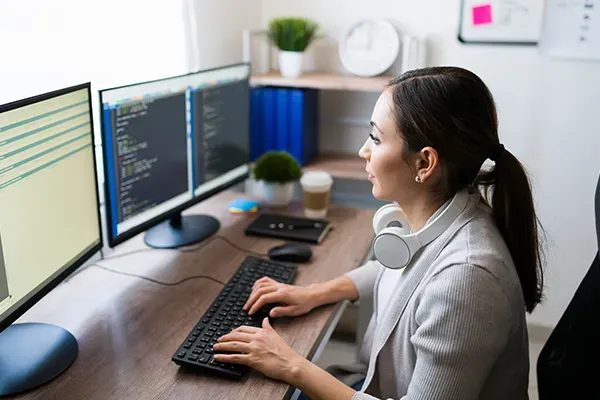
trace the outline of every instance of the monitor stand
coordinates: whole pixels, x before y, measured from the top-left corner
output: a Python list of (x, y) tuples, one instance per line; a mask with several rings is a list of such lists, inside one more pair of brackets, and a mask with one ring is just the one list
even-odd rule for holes
[(220, 222), (214, 217), (207, 215), (187, 215), (182, 217), (180, 212), (169, 219), (146, 231), (144, 240), (147, 245), (154, 248), (174, 248), (181, 247), (196, 243), (206, 239), (216, 233), (220, 227)]
[(60, 327), (53, 325), (38, 323), (21, 323), (11, 325), (0, 334), (0, 392), (0, 396), (5, 396), (20, 393), (38, 387), (59, 375), (69, 367), (78, 355), (78, 343), (71, 333)]

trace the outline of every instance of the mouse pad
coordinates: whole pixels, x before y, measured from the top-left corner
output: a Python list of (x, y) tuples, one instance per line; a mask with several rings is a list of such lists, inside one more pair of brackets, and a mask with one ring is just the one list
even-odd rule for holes
[(257, 216), (248, 226), (245, 230), (245, 235), (268, 237), (285, 240), (292, 240), (317, 244), (321, 243), (331, 229), (331, 225), (329, 221), (321, 219), (312, 219), (269, 213), (264, 213)]

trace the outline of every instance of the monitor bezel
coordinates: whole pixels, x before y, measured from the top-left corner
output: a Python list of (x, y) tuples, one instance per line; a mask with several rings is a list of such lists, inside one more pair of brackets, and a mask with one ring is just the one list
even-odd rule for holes
[[(243, 182), (250, 177), (251, 164), (250, 157), (248, 157), (249, 161), (245, 164), (247, 167), (247, 172), (200, 195), (192, 194), (192, 198), (184, 203), (169, 210), (122, 233), (113, 234), (113, 217), (111, 213), (112, 206), (108, 178), (108, 150), (105, 145), (106, 143), (106, 129), (103, 116), (104, 108), (102, 100), (103, 93), (108, 91), (151, 83), (159, 82), (208, 72), (241, 66), (247, 66), (249, 72), (247, 80), (249, 88), (251, 90), (251, 65), (248, 61), (239, 63), (231, 64), (196, 71), (184, 74), (171, 76), (164, 78), (138, 82), (126, 85), (112, 87), (103, 89), (98, 91), (99, 97), (99, 103), (100, 121), (102, 144), (102, 156), (104, 176), (104, 206), (106, 218), (106, 231), (108, 246), (113, 248), (122, 243), (167, 220), (189, 208), (238, 184)], [(251, 115), (250, 106), (248, 112), (248, 120), (250, 121)], [(250, 135), (248, 135), (248, 149), (250, 149)], [(196, 187), (191, 190), (195, 191)], [(249, 102), (251, 98), (249, 94)]]
[(93, 117), (91, 87), (91, 83), (87, 82), (38, 95), (26, 98), (2, 105), (0, 105), (0, 114), (6, 112), (30, 105), (84, 89), (87, 89), (90, 123), (90, 129), (92, 137), (92, 145), (94, 176), (94, 187), (96, 199), (96, 209), (98, 222), (99, 236), (99, 242), (79, 257), (73, 260), (73, 263), (53, 279), (45, 285), (39, 288), (31, 297), (2, 320), (0, 320), (0, 333), (8, 327), (25, 313), (62, 282), (71, 274), (102, 249), (103, 245), (102, 223), (100, 207), (99, 184), (97, 162), (97, 157), (95, 148), (94, 122)]

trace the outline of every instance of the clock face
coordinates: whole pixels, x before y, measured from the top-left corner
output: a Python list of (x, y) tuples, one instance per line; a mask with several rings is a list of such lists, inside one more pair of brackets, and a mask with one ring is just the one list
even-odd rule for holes
[(397, 30), (391, 23), (385, 20), (366, 20), (359, 22), (350, 28), (342, 40), (340, 47), (340, 59), (345, 68), (356, 75), (363, 76), (375, 76), (384, 72), (389, 69), (398, 57), (400, 45), (400, 38)]

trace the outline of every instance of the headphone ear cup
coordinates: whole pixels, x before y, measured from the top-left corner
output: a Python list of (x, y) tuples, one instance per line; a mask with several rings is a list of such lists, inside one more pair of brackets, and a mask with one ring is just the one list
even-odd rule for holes
[(401, 208), (396, 204), (387, 204), (379, 209), (375, 214), (373, 220), (373, 227), (375, 234), (379, 234), (384, 228), (393, 227), (398, 228), (402, 232), (406, 234), (410, 234), (410, 229), (405, 216)]
[(392, 269), (402, 269), (409, 263), (412, 257), (412, 250), (410, 245), (405, 238), (410, 238), (410, 236), (405, 236), (403, 230), (395, 227), (389, 227), (384, 229), (377, 235), (373, 241), (373, 252), (376, 259), (385, 267)]

